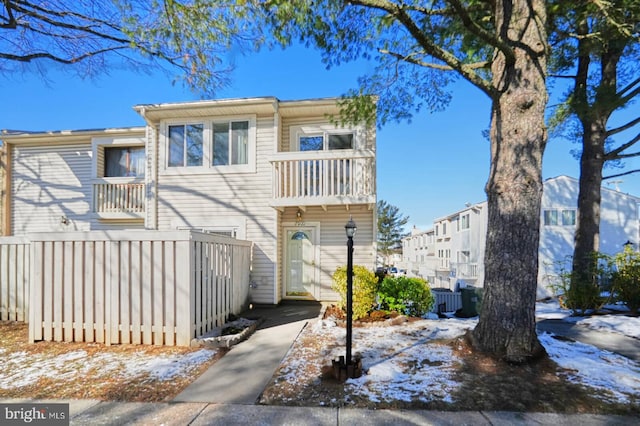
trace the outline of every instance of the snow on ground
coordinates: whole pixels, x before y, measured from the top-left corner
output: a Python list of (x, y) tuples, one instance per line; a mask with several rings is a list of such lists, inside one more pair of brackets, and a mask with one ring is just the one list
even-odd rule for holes
[[(347, 393), (374, 401), (387, 400), (436, 399), (448, 401), (458, 385), (453, 379), (453, 365), (459, 361), (448, 346), (438, 344), (437, 340), (457, 337), (476, 325), (478, 319), (426, 319), (405, 324), (401, 327), (358, 327), (353, 330), (353, 353), (362, 355), (363, 369), (368, 373), (359, 378), (347, 380)], [(13, 388), (32, 384), (42, 377), (69, 377), (90, 372), (104, 375), (123, 374), (129, 377), (148, 374), (160, 380), (168, 380), (186, 373), (192, 368), (214, 356), (216, 351), (204, 349), (182, 355), (151, 355), (140, 352), (126, 354), (98, 353), (91, 355), (80, 349), (53, 358), (19, 352), (4, 360), (0, 373), (0, 388)], [(611, 400), (628, 401), (630, 396), (640, 398), (640, 365), (622, 356), (581, 343), (555, 339), (552, 335), (545, 333), (539, 337), (550, 357), (562, 367), (572, 371), (568, 379), (596, 389), (606, 390)], [(582, 318), (570, 317), (569, 311), (560, 309), (557, 303), (537, 303), (537, 319), (560, 319), (605, 332), (614, 332), (640, 339), (640, 319), (619, 315), (602, 315)], [(321, 320), (308, 330), (322, 343), (320, 359), (335, 359), (344, 353), (345, 329), (328, 320)], [(303, 359), (297, 360), (287, 356), (283, 363), (284, 369), (296, 372), (284, 380), (300, 380)], [(424, 350), (424, 342), (429, 342), (428, 350)], [(100, 372), (95, 373), (96, 364), (100, 366)]]
[[(448, 346), (437, 345), (437, 339), (448, 339), (462, 335), (477, 324), (477, 319), (465, 319), (451, 318), (438, 320), (430, 319), (408, 323), (402, 327), (401, 332), (395, 327), (357, 327), (353, 329), (353, 353), (361, 356), (365, 373), (361, 378), (347, 380), (347, 394), (368, 398), (372, 402), (396, 400), (408, 401), (415, 399), (426, 401), (435, 400), (450, 401), (450, 395), (459, 386), (453, 379), (452, 366), (459, 361)], [(550, 334), (544, 333), (539, 337), (550, 357), (560, 366), (571, 371), (567, 376), (568, 380), (602, 391), (602, 398), (611, 401), (625, 402), (640, 397), (640, 365), (625, 357), (582, 343), (556, 339)], [(578, 319), (571, 317), (569, 311), (560, 309), (557, 302), (537, 303), (537, 319), (558, 319), (576, 322), (582, 326), (629, 335), (638, 338), (639, 323), (637, 318), (609, 315)], [(319, 359), (335, 359), (344, 353), (345, 329), (337, 326), (330, 319), (318, 322), (310, 331), (318, 339), (325, 339), (323, 345), (325, 349)], [(284, 360), (286, 368), (300, 373), (304, 360), (291, 357)], [(290, 376), (288, 380), (305, 380), (299, 374)], [(430, 341), (427, 351), (424, 345)]]
[(96, 353), (92, 355), (83, 350), (78, 350), (66, 353), (53, 357), (24, 352), (13, 353), (10, 357), (6, 357), (0, 370), (0, 388), (7, 389), (13, 389), (34, 384), (41, 378), (63, 379), (67, 378), (71, 380), (81, 376), (86, 376), (90, 371), (93, 378), (108, 377), (118, 373), (130, 378), (147, 375), (154, 379), (162, 381), (184, 375), (198, 365), (208, 360), (215, 355), (216, 351), (204, 349), (184, 354), (164, 354), (158, 355), (146, 354), (140, 351), (132, 353)]

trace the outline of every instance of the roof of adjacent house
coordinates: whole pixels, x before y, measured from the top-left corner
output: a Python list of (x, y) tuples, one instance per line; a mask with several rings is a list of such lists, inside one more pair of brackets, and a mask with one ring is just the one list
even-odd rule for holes
[(35, 143), (46, 139), (47, 143), (58, 141), (68, 141), (71, 139), (85, 139), (89, 137), (119, 136), (134, 135), (144, 135), (145, 127), (129, 127), (125, 128), (114, 128), (94, 129), (72, 130), (40, 131), (28, 131), (4, 129), (0, 131), (0, 140), (13, 143)]

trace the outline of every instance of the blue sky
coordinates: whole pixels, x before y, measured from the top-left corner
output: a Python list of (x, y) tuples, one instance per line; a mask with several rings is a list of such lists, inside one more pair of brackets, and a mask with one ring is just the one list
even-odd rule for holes
[[(453, 86), (453, 101), (444, 112), (434, 113), (422, 112), (409, 123), (391, 123), (378, 131), (378, 198), (397, 206), (403, 215), (410, 216), (409, 225), (424, 229), (430, 227), (435, 219), (463, 208), (466, 202), (479, 202), (485, 199), (484, 189), (489, 169), (489, 144), (481, 134), (489, 125), (489, 101), (481, 92), (463, 81)], [(131, 109), (136, 104), (186, 101), (200, 98), (179, 84), (172, 85), (172, 76), (159, 72), (149, 75), (139, 74), (129, 70), (114, 70), (96, 80), (81, 80), (67, 73), (50, 71), (47, 83), (38, 75), (0, 76), (0, 129), (14, 129), (36, 131), (119, 127), (144, 125), (143, 119)], [(286, 50), (266, 51), (246, 57), (237, 57), (230, 87), (219, 91), (216, 98), (275, 96), (283, 100), (339, 96), (355, 86), (357, 77), (366, 71), (367, 63), (347, 64), (327, 71), (314, 51), (297, 47)], [(569, 152), (577, 146), (565, 140), (550, 139), (544, 160), (543, 173), (545, 179), (563, 174), (578, 178), (579, 173), (578, 162)], [(621, 191), (640, 196), (640, 176), (624, 176), (618, 185)], [(637, 160), (629, 166), (640, 167)]]

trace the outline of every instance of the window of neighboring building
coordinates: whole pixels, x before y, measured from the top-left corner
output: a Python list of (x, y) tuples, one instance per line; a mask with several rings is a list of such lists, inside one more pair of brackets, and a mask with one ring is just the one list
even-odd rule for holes
[(547, 226), (557, 226), (558, 224), (558, 211), (556, 210), (544, 210), (543, 214), (544, 218), (544, 225)]
[(444, 223), (442, 224), (443, 230), (443, 235), (446, 235), (447, 233), (447, 228), (446, 223)]
[(574, 210), (562, 210), (562, 225), (565, 226), (574, 226), (576, 223), (576, 211)]
[(168, 155), (168, 161), (167, 165), (170, 167), (182, 167), (203, 166), (203, 139), (204, 124), (187, 124), (185, 125), (170, 125), (168, 128), (169, 144)]
[(470, 225), (470, 218), (469, 214), (465, 214), (461, 216), (461, 227), (464, 231), (464, 229), (469, 229)]
[(556, 209), (547, 209), (543, 211), (543, 222), (545, 226), (576, 226), (576, 209), (564, 209), (560, 210)]
[(104, 177), (144, 177), (145, 173), (145, 147), (104, 147)]

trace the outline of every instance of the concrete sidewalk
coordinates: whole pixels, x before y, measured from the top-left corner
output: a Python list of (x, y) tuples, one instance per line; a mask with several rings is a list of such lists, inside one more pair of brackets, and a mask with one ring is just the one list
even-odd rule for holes
[(640, 419), (633, 417), (578, 414), (494, 412), (452, 412), (417, 410), (373, 410), (353, 408), (293, 407), (229, 404), (185, 403), (128, 403), (87, 400), (24, 401), (17, 400), (0, 400), (0, 403), (16, 402), (33, 403), (70, 403), (70, 424), (84, 426), (115, 425), (152, 425), (179, 426), (222, 425), (227, 426), (240, 425), (244, 426), (261, 425), (323, 426), (366, 425), (391, 425), (395, 426), (416, 425), (447, 425), (456, 426), (467, 425), (482, 426), (486, 425), (503, 426), (519, 425), (590, 426), (608, 426), (637, 424)]

